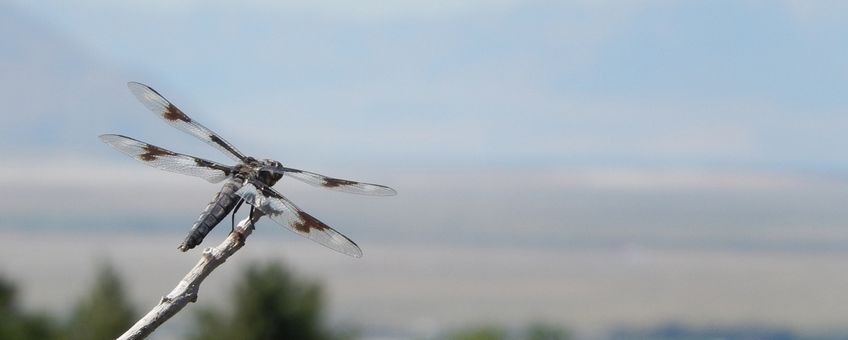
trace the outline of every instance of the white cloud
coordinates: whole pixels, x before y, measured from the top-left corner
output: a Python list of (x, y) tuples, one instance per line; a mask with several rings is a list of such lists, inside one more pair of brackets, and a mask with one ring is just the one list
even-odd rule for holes
[(700, 191), (704, 190), (717, 191), (776, 191), (796, 189), (816, 185), (810, 179), (800, 176), (770, 172), (691, 169), (581, 169), (577, 171), (563, 170), (557, 181), (564, 189), (573, 188), (588, 188), (619, 191)]
[[(489, 219), (486, 210), (508, 206), (516, 212), (527, 210), (539, 199), (576, 192), (597, 193), (614, 198), (658, 193), (699, 195), (705, 193), (717, 194), (721, 196), (785, 194), (790, 192), (820, 195), (844, 189), (848, 184), (838, 179), (809, 174), (737, 169), (672, 168), (574, 167), (514, 169), (508, 168), (431, 167), (421, 170), (405, 169), (403, 173), (391, 174), (375, 168), (337, 168), (331, 175), (356, 179), (364, 176), (371, 181), (391, 185), (400, 192), (399, 198), (380, 200), (379, 204), (361, 197), (331, 193), (284, 179), (279, 186), (286, 194), (309, 203), (305, 205), (326, 212), (335, 212), (356, 218), (358, 209), (385, 212), (385, 205), (403, 209), (440, 209), (472, 203), (466, 223), (471, 227)], [(111, 161), (100, 161), (72, 159), (51, 159), (48, 164), (36, 159), (15, 159), (0, 169), (0, 187), (5, 192), (15, 192), (17, 197), (0, 207), (5, 214), (23, 214), (27, 212), (38, 212), (86, 216), (105, 212), (114, 215), (140, 212), (169, 215), (186, 211), (198, 212), (219, 188), (202, 180), (152, 169), (116, 154)], [(556, 220), (561, 213), (552, 211), (549, 216), (534, 216), (539, 221)], [(523, 197), (525, 202), (510, 200), (511, 195)], [(429, 201), (439, 196), (439, 202)]]

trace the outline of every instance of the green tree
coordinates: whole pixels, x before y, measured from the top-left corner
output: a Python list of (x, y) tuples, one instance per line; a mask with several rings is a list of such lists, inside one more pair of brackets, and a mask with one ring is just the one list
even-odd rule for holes
[(507, 331), (500, 327), (492, 325), (488, 326), (483, 326), (460, 329), (452, 332), (445, 337), (446, 340), (502, 340), (507, 339)]
[(31, 314), (23, 312), (17, 304), (16, 297), (16, 291), (14, 285), (5, 279), (0, 278), (0, 339), (19, 340), (38, 339), (38, 340), (54, 338), (56, 333), (54, 322), (46, 316), (38, 314)]
[(536, 323), (531, 325), (526, 329), (524, 339), (529, 340), (567, 340), (572, 338), (570, 332), (566, 329), (543, 323)]
[(101, 340), (114, 339), (123, 333), (135, 322), (136, 314), (126, 294), (122, 281), (112, 266), (103, 264), (98, 271), (94, 285), (84, 298), (77, 304), (66, 327), (64, 334), (64, 339), (71, 340)]
[(273, 263), (265, 265), (251, 265), (245, 271), (241, 279), (234, 288), (231, 301), (223, 311), (209, 309), (203, 310), (197, 314), (194, 334), (189, 338), (197, 340), (236, 339), (255, 340), (296, 339), (305, 340), (339, 339), (344, 337), (333, 332), (324, 325), (323, 314), (324, 301), (321, 287), (318, 284), (297, 279), (280, 264)]
[(571, 335), (566, 329), (543, 323), (533, 323), (527, 327), (520, 333), (507, 331), (505, 328), (497, 325), (491, 325), (463, 328), (448, 333), (443, 339), (450, 340), (503, 340), (507, 339), (534, 340), (566, 340), (571, 339)]

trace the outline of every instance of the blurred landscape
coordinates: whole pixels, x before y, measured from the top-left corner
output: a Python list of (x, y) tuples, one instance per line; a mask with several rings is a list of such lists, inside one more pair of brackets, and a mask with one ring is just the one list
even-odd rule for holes
[[(848, 49), (842, 3), (797, 1), (685, 2), (412, 1), (403, 3), (322, 1), (303, 3), (250, 0), (237, 4), (198, 1), (62, 2), (0, 1), (0, 192), (5, 193), (0, 209), (0, 338), (97, 338), (133, 321), (169, 291), (196, 262), (202, 248), (220, 243), (230, 226), (220, 225), (194, 252), (178, 253), (176, 246), (219, 187), (196, 179), (154, 170), (115, 152), (95, 137), (103, 133), (120, 133), (182, 153), (225, 162), (215, 150), (164, 124), (135, 100), (124, 85), (131, 80), (151, 85), (180, 108), (248, 154), (326, 175), (388, 185), (399, 191), (397, 197), (375, 198), (329, 192), (284, 179), (275, 187), (308, 212), (350, 237), (364, 249), (363, 259), (346, 258), (263, 220), (247, 245), (203, 284), (199, 299), (154, 333), (153, 339), (205, 339), (203, 330), (226, 337), (248, 321), (229, 314), (252, 301), (249, 294), (239, 297), (247, 278), (269, 283), (266, 291), (314, 292), (281, 300), (306, 301), (310, 338), (435, 339), (847, 339), (848, 208), (847, 114)], [(93, 291), (125, 297), (92, 303)], [(259, 318), (250, 331), (264, 330)]]

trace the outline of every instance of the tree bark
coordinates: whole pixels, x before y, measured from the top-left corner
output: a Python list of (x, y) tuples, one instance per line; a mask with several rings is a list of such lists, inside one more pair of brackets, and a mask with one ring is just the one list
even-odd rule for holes
[(247, 217), (239, 223), (225, 240), (216, 247), (204, 249), (200, 260), (177, 285), (170, 293), (163, 297), (158, 304), (121, 336), (117, 340), (145, 339), (159, 326), (180, 311), (190, 302), (196, 302), (200, 284), (214, 269), (224, 262), (244, 245), (244, 240), (253, 232), (254, 224), (262, 215), (256, 211), (252, 219)]

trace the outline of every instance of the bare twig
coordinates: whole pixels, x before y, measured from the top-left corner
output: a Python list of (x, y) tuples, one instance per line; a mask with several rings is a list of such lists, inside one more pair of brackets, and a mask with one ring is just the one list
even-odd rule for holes
[(200, 284), (214, 269), (224, 262), (244, 245), (244, 241), (254, 229), (254, 224), (262, 215), (255, 213), (252, 219), (246, 218), (239, 223), (225, 240), (216, 247), (205, 249), (200, 260), (169, 294), (163, 297), (157, 305), (121, 336), (117, 340), (144, 339), (163, 323), (177, 313), (190, 302), (196, 302)]

